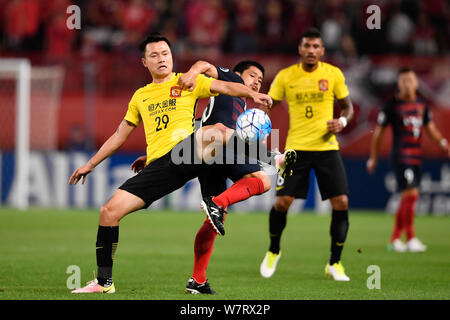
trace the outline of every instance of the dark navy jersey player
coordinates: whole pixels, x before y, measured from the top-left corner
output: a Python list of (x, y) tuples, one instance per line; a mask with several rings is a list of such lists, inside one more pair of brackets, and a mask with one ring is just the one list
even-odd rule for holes
[[(388, 249), (393, 251), (400, 252), (408, 251), (413, 252), (423, 252), (427, 248), (415, 235), (414, 226), (415, 204), (419, 196), (421, 156), (421, 145), (422, 129), (426, 130), (430, 137), (440, 145), (443, 151), (450, 155), (447, 141), (436, 127), (432, 119), (431, 113), (426, 103), (417, 96), (417, 91), (419, 83), (416, 73), (411, 69), (406, 68), (399, 71), (397, 82), (399, 92), (396, 97), (388, 101), (378, 115), (378, 122), (374, 132), (371, 145), (370, 156), (367, 162), (367, 169), (370, 174), (374, 174), (377, 163), (379, 147), (387, 125), (391, 125), (393, 132), (393, 146), (391, 156), (393, 168), (396, 176), (398, 190), (402, 195), (400, 203), (396, 213), (394, 225)], [(406, 235), (406, 244), (401, 241), (401, 236), (404, 231)]]
[[(216, 164), (205, 166), (205, 170), (199, 177), (203, 199), (202, 208), (208, 216), (196, 235), (194, 247), (194, 263), (193, 274), (186, 287), (187, 291), (193, 293), (214, 293), (206, 280), (206, 271), (213, 248), (214, 240), (217, 234), (210, 225), (216, 229), (215, 223), (221, 224), (222, 230), (227, 206), (231, 203), (244, 200), (254, 195), (260, 194), (270, 189), (270, 180), (259, 164), (241, 163), (223, 164)], [(237, 118), (246, 108), (246, 100), (221, 94), (211, 99), (202, 116), (202, 126), (198, 131), (200, 137), (210, 130), (220, 131), (223, 137), (222, 144), (237, 137), (234, 133)], [(203, 61), (197, 62), (181, 81), (186, 80), (185, 87), (193, 87), (189, 79), (196, 79), (199, 73), (221, 80), (242, 83), (256, 92), (260, 91), (265, 69), (257, 62), (248, 60), (239, 63), (231, 70), (215, 66)], [(274, 159), (275, 163), (280, 160), (278, 164), (280, 175), (289, 172), (296, 155), (286, 153)], [(228, 177), (235, 183), (227, 190), (226, 181)], [(213, 214), (218, 210), (221, 214), (220, 219), (214, 219)], [(234, 152), (233, 161), (238, 156)]]
[[(241, 98), (237, 98), (226, 95), (217, 95), (219, 96), (212, 97), (209, 102), (203, 113), (201, 121), (202, 126), (214, 125), (221, 122), (226, 127), (235, 130), (237, 119), (242, 112), (246, 110), (246, 102)], [(234, 82), (245, 84), (242, 78), (235, 72), (225, 68), (220, 67), (216, 67), (217, 79), (225, 81)], [(248, 62), (249, 67), (251, 62)]]
[(421, 146), (422, 128), (427, 126), (431, 119), (431, 114), (428, 107), (424, 101), (420, 99), (412, 101), (406, 101), (394, 96), (394, 98), (388, 101), (380, 112), (377, 121), (378, 125), (385, 127), (391, 125), (393, 132), (393, 146), (391, 154), (391, 161), (396, 174), (398, 186), (399, 190), (416, 187), (420, 184)]

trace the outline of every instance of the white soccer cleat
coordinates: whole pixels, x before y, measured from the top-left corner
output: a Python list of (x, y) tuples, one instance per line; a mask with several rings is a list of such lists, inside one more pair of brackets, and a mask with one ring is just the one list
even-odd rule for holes
[(427, 246), (422, 243), (419, 239), (415, 237), (409, 240), (406, 245), (408, 251), (411, 252), (424, 252), (427, 250)]
[(266, 254), (260, 267), (260, 274), (265, 278), (270, 278), (275, 272), (277, 264), (281, 256), (281, 250), (278, 254), (270, 252), (269, 250)]
[(408, 246), (399, 239), (397, 239), (388, 245), (388, 249), (389, 251), (400, 252), (406, 252), (408, 248), (406, 247)]
[(336, 263), (332, 264), (334, 265), (327, 264), (325, 268), (325, 272), (326, 276), (333, 278), (336, 281), (350, 281), (350, 278), (346, 275), (344, 271), (344, 268), (340, 262)]
[(115, 293), (115, 288), (114, 283), (107, 287), (102, 286), (99, 284), (97, 279), (91, 280), (93, 281), (88, 282), (86, 286), (72, 291), (70, 292), (75, 294), (82, 293), (107, 293), (112, 294), (110, 293)]

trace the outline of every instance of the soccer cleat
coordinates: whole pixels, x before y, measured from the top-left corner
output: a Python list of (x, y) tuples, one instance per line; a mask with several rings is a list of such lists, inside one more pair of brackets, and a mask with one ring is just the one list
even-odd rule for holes
[(427, 246), (422, 243), (418, 238), (411, 238), (406, 244), (407, 250), (410, 252), (424, 252), (427, 250)]
[(332, 264), (334, 265), (327, 264), (325, 268), (325, 275), (332, 278), (337, 281), (350, 281), (350, 278), (346, 275), (344, 271), (344, 268), (340, 262), (337, 263)]
[(186, 286), (186, 293), (197, 294), (216, 294), (216, 292), (212, 289), (207, 281), (205, 283), (201, 284), (197, 283), (193, 278), (190, 278)]
[(292, 175), (293, 169), (292, 171), (292, 166), (295, 164), (297, 156), (295, 150), (289, 149), (287, 150), (286, 150), (284, 154), (280, 154), (275, 156), (275, 165), (279, 176), (283, 178), (284, 179), (289, 176)]
[(397, 239), (393, 241), (393, 242), (388, 245), (388, 251), (400, 252), (404, 252), (407, 250), (407, 246), (399, 239)]
[(109, 287), (104, 287), (99, 284), (97, 278), (87, 283), (85, 287), (73, 290), (71, 293), (115, 293), (115, 287), (113, 282)]
[(201, 207), (203, 211), (207, 214), (208, 218), (216, 232), (223, 236), (225, 235), (225, 231), (223, 223), (224, 223), (224, 215), (225, 211), (224, 209), (219, 207), (212, 199), (212, 197), (204, 197), (201, 203)]
[(265, 256), (265, 257), (262, 262), (260, 268), (260, 274), (265, 278), (269, 278), (275, 273), (277, 264), (281, 256), (281, 250), (278, 254), (270, 251), (268, 251)]

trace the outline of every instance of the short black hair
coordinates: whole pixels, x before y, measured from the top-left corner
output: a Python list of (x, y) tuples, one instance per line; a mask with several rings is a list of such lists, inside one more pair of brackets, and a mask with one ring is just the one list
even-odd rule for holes
[(400, 76), (402, 74), (411, 72), (415, 73), (414, 69), (410, 67), (405, 67), (401, 68), (398, 72), (398, 76)]
[(139, 49), (143, 56), (145, 56), (145, 52), (147, 44), (150, 43), (163, 41), (167, 43), (170, 49), (171, 47), (171, 45), (169, 40), (161, 34), (156, 32), (154, 33), (152, 33), (145, 38), (139, 45)]
[(300, 36), (299, 43), (300, 45), (302, 42), (303, 38), (319, 38), (323, 40), (321, 32), (318, 29), (313, 27), (314, 28), (310, 28), (307, 30)]
[(233, 69), (234, 72), (238, 72), (241, 74), (246, 70), (252, 66), (258, 68), (262, 73), (264, 77), (265, 70), (263, 66), (259, 63), (253, 60), (243, 60), (245, 61), (241, 61), (238, 63), (236, 65)]

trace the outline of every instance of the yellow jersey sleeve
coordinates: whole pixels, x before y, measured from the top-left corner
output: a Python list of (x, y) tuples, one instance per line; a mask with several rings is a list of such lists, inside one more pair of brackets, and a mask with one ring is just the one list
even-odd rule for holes
[(200, 99), (203, 98), (207, 98), (212, 96), (216, 96), (219, 94), (217, 93), (212, 93), (210, 87), (211, 89), (211, 83), (216, 79), (208, 77), (202, 74), (201, 74), (197, 76), (196, 81), (196, 85), (192, 94)]
[(334, 94), (337, 99), (342, 99), (348, 96), (349, 92), (347, 87), (345, 83), (345, 77), (341, 70), (339, 68), (335, 68), (335, 83), (333, 91)]
[(285, 86), (284, 81), (283, 72), (279, 72), (274, 79), (270, 87), (268, 94), (272, 99), (278, 101), (282, 101), (285, 95)]
[(137, 100), (137, 92), (139, 91), (136, 91), (129, 103), (127, 112), (124, 118), (127, 121), (137, 126), (139, 125), (142, 119), (139, 110)]

